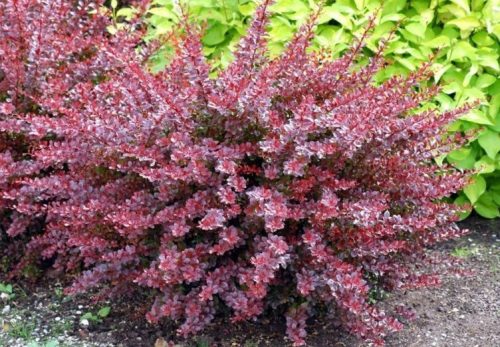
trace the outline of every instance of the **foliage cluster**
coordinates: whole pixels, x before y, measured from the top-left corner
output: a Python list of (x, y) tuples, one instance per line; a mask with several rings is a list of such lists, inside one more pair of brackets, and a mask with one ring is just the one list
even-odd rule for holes
[[(393, 37), (384, 52), (384, 57), (392, 63), (375, 77), (377, 81), (385, 80), (397, 74), (407, 74), (426, 62), (431, 54), (436, 54), (433, 68), (435, 72), (433, 83), (438, 81), (443, 90), (432, 100), (428, 100), (426, 107), (438, 106), (443, 112), (473, 100), (481, 100), (481, 106), (462, 117), (449, 129), (456, 132), (477, 131), (477, 139), (460, 149), (454, 150), (446, 156), (447, 161), (460, 169), (477, 171), (474, 183), (458, 195), (456, 203), (470, 203), (478, 214), (487, 218), (500, 217), (500, 95), (499, 62), (500, 44), (500, 8), (496, 0), (419, 0), (415, 1), (399, 0), (327, 0), (318, 21), (318, 26), (312, 44), (313, 49), (329, 49), (340, 55), (349, 48), (354, 37), (365, 29), (370, 13), (377, 13), (376, 28), (367, 40), (365, 52), (369, 56), (377, 51), (377, 42), (391, 33)], [(232, 59), (232, 52), (246, 29), (256, 4), (257, 0), (191, 0), (186, 2), (194, 20), (206, 23), (206, 30), (202, 40), (206, 57), (214, 61), (214, 66), (227, 66)], [(272, 8), (269, 30), (270, 51), (274, 56), (281, 52), (298, 27), (306, 20), (318, 2), (309, 0), (278, 0)], [(153, 6), (149, 11), (149, 37), (157, 37), (170, 30), (179, 17), (179, 10), (172, 0), (153, 0)], [(154, 57), (153, 66), (158, 70), (166, 64), (169, 56), (165, 47)], [(441, 163), (445, 156), (436, 159)]]
[(371, 288), (390, 290), (438, 284), (440, 275), (420, 272), (426, 246), (461, 235), (455, 224), (457, 209), (441, 200), (463, 186), (466, 178), (446, 164), (436, 166), (432, 156), (449, 151), (464, 141), (460, 136), (449, 136), (443, 127), (465, 110), (442, 111), (418, 106), (436, 94), (437, 88), (416, 87), (431, 76), (427, 65), (404, 77), (393, 77), (381, 83), (372, 82), (385, 63), (380, 48), (368, 62), (358, 61), (365, 39), (355, 44), (341, 57), (333, 60), (329, 52), (313, 53), (309, 49), (318, 13), (307, 19), (281, 55), (270, 59), (265, 39), (270, 1), (265, 0), (257, 9), (249, 29), (239, 42), (234, 61), (212, 78), (203, 52), (199, 29), (184, 19), (170, 42), (175, 52), (168, 67), (155, 75), (145, 67), (155, 46), (145, 46), (141, 40), (141, 23), (130, 16), (130, 23), (118, 27), (111, 22), (100, 1), (32, 0), (7, 0), (0, 3), (0, 103), (1, 237), (23, 247), (1, 249), (12, 257), (23, 253), (18, 272), (28, 263), (42, 259), (62, 275), (75, 277), (69, 293), (83, 292), (98, 287), (106, 294), (124, 294), (143, 286), (155, 294), (155, 301), (146, 317), (151, 323), (167, 317), (178, 322), (180, 336), (198, 332), (218, 314), (231, 314), (233, 321), (252, 319), (272, 310), (285, 316), (288, 335), (296, 345), (304, 344), (307, 318), (324, 306), (339, 317), (348, 331), (380, 346), (388, 333), (401, 329), (401, 322), (370, 303)]
[(89, 311), (83, 314), (80, 318), (80, 324), (84, 325), (88, 325), (91, 321), (94, 324), (102, 323), (103, 319), (105, 319), (109, 314), (111, 310), (111, 306), (105, 306), (101, 308), (95, 313), (91, 311)]

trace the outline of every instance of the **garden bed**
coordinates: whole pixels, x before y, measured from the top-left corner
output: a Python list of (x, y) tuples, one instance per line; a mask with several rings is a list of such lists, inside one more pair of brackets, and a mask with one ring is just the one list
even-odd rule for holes
[[(492, 347), (500, 345), (500, 292), (497, 287), (500, 282), (500, 221), (471, 218), (461, 225), (471, 230), (470, 234), (460, 239), (446, 243), (431, 251), (442, 254), (451, 254), (462, 260), (459, 268), (472, 271), (470, 275), (447, 275), (440, 288), (430, 288), (386, 295), (381, 304), (389, 310), (403, 301), (415, 311), (416, 317), (412, 322), (405, 322), (407, 326), (403, 331), (388, 338), (387, 346), (423, 347), (434, 346), (469, 346)], [(25, 285), (13, 285), (13, 298), (3, 297), (0, 307), (0, 346), (153, 346), (157, 341), (157, 346), (161, 347), (163, 339), (167, 341), (174, 338), (174, 331), (170, 325), (152, 326), (144, 321), (144, 312), (137, 310), (139, 299), (93, 305), (90, 296), (66, 297), (62, 294), (62, 286), (47, 279), (46, 283), (32, 288)], [(285, 327), (282, 321), (270, 319), (259, 323), (247, 323), (236, 325), (220, 320), (213, 324), (201, 335), (189, 341), (177, 341), (182, 346), (277, 346), (286, 343), (283, 339)], [(337, 346), (352, 347), (367, 345), (342, 332), (334, 320), (323, 317), (309, 325), (308, 346)], [(111, 309), (109, 315), (101, 318), (97, 313), (102, 307)], [(82, 318), (86, 313), (89, 318), (82, 323)]]

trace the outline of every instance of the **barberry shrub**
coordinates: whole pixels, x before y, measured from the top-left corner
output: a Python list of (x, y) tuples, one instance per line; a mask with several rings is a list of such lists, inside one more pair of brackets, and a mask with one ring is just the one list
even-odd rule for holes
[[(232, 311), (232, 321), (253, 319), (271, 310), (285, 314), (288, 335), (295, 345), (304, 345), (307, 318), (320, 306), (335, 312), (349, 332), (381, 346), (387, 333), (401, 329), (401, 323), (368, 301), (371, 288), (380, 287), (391, 290), (437, 284), (439, 275), (419, 272), (426, 247), (461, 234), (455, 224), (457, 209), (442, 200), (463, 186), (465, 177), (446, 166), (438, 166), (431, 160), (437, 153), (450, 150), (460, 139), (448, 136), (443, 127), (464, 110), (442, 113), (432, 110), (415, 111), (422, 101), (432, 97), (437, 90), (418, 88), (419, 82), (430, 77), (426, 67), (406, 77), (396, 77), (376, 86), (371, 79), (384, 63), (378, 54), (366, 65), (355, 64), (364, 38), (340, 59), (332, 60), (328, 52), (312, 53), (307, 49), (314, 32), (314, 17), (301, 28), (280, 58), (268, 59), (265, 37), (270, 0), (266, 0), (257, 8), (252, 25), (236, 50), (234, 62), (214, 78), (209, 78), (210, 67), (203, 56), (199, 30), (185, 21), (174, 38), (176, 54), (166, 70), (154, 75), (147, 70), (146, 53), (136, 36), (124, 29), (116, 34), (121, 43), (102, 33), (95, 38), (80, 27), (63, 38), (60, 30), (41, 31), (68, 60), (45, 50), (38, 60), (23, 56), (16, 43), (34, 53), (37, 40), (29, 41), (33, 30), (19, 31), (2, 46), (1, 68), (9, 81), (27, 81), (3, 84), (2, 125), (3, 136), (21, 138), (30, 145), (17, 150), (2, 146), (2, 196), (10, 212), (10, 236), (21, 237), (25, 221), (37, 220), (43, 226), (27, 245), (26, 258), (49, 259), (60, 272), (75, 274), (75, 281), (68, 291), (75, 294), (98, 286), (108, 293), (123, 293), (142, 286), (157, 294), (147, 318), (151, 323), (167, 317), (179, 322), (178, 334), (186, 336), (202, 330), (218, 313)], [(32, 26), (38, 21), (31, 11), (11, 11), (21, 1), (7, 0), (0, 8), (0, 18), (12, 16)], [(17, 70), (31, 76), (30, 67), (45, 62), (50, 66), (39, 80), (17, 79)], [(87, 38), (92, 48), (87, 60), (69, 52), (83, 49)], [(23, 0), (25, 4), (43, 6), (53, 2), (41, 0)], [(10, 32), (16, 23), (2, 21)], [(82, 63), (93, 78), (78, 69)], [(36, 104), (36, 111), (22, 105)], [(56, 25), (49, 19), (42, 26)]]
[(39, 134), (38, 119), (48, 121), (54, 117), (62, 117), (78, 97), (75, 88), (79, 83), (91, 81), (101, 75), (109, 61), (103, 61), (102, 46), (108, 41), (103, 34), (108, 21), (104, 15), (92, 14), (100, 4), (93, 1), (83, 1), (75, 2), (60, 0), (40, 1), (26, 0), (10, 1), (0, 2), (0, 137), (1, 167), (0, 188), (2, 192), (0, 199), (0, 206), (2, 217), (2, 229), (6, 230), (8, 235), (14, 237), (24, 232), (43, 211), (34, 211), (35, 206), (29, 202), (24, 203), (10, 194), (22, 185), (18, 178), (34, 176), (43, 172), (43, 166), (31, 153), (39, 145), (51, 139), (56, 133)]

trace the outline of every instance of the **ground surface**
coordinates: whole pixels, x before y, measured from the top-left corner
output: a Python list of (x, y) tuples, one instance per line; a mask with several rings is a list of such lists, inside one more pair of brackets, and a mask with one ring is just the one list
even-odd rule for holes
[[(391, 294), (380, 303), (389, 309), (399, 302), (404, 302), (415, 310), (417, 318), (407, 323), (406, 330), (387, 338), (388, 347), (500, 347), (500, 220), (490, 221), (473, 217), (461, 225), (473, 231), (462, 239), (443, 244), (431, 252), (451, 254), (464, 261), (459, 267), (475, 273), (469, 276), (448, 275), (440, 288), (425, 289), (403, 293)], [(156, 327), (148, 325), (143, 319), (146, 308), (133, 310), (138, 305), (128, 300), (120, 303), (92, 305), (89, 298), (69, 298), (62, 295), (62, 287), (56, 283), (49, 283), (41, 288), (34, 289), (13, 285), (13, 295), (3, 294), (0, 300), (0, 346), (54, 347), (59, 346), (140, 347), (145, 346), (166, 347), (164, 341), (173, 338), (173, 329), (167, 325)], [(291, 345), (283, 338), (285, 329), (282, 323), (270, 320), (259, 323), (248, 323), (237, 325), (219, 321), (208, 329), (204, 334), (190, 341), (179, 342), (180, 346), (206, 347), (211, 346), (241, 346), (246, 347), (269, 346), (286, 346)], [(367, 345), (341, 332), (333, 319), (322, 318), (310, 324), (308, 346), (323, 347), (329, 346), (350, 347), (363, 347)], [(107, 305), (112, 309), (107, 317), (100, 318), (97, 312)], [(93, 321), (92, 316), (82, 323), (82, 316), (89, 312), (99, 321)]]

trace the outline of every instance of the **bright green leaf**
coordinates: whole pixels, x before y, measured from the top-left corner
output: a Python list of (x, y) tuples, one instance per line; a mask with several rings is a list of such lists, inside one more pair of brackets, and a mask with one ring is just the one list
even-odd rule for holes
[(98, 316), (104, 318), (108, 316), (111, 310), (112, 309), (108, 306), (105, 306), (100, 309), (97, 314)]
[(202, 39), (203, 43), (209, 46), (214, 46), (218, 44), (219, 44), (225, 40), (225, 34), (228, 28), (224, 25), (219, 23), (216, 23), (209, 28), (206, 33)]
[(165, 7), (153, 7), (155, 8), (150, 8), (148, 11), (149, 13), (154, 15), (157, 16), (170, 19), (176, 19), (177, 17), (177, 15), (172, 11)]
[(470, 206), (470, 203), (466, 196), (462, 193), (454, 200), (454, 204), (459, 206), (463, 208), (465, 210), (459, 214), (460, 221), (466, 218), (471, 214), (472, 210), (472, 206)]
[(390, 0), (383, 3), (382, 15), (384, 16), (385, 15), (399, 12), (404, 8), (406, 4), (406, 0)]
[(472, 0), (471, 3), (471, 7), (472, 11), (479, 11), (483, 8), (484, 4), (487, 0)]
[(474, 205), (474, 208), (477, 213), (483, 217), (488, 218), (495, 218), (500, 216), (499, 209), (495, 202), (491, 193), (484, 193), (478, 200)]
[(456, 4), (457, 5), (461, 8), (468, 13), (470, 12), (469, 1), (467, 0), (450, 0), (451, 2)]
[(456, 167), (462, 169), (473, 169), (476, 161), (477, 150), (473, 148), (463, 148), (450, 152), (447, 157), (448, 161)]
[(469, 121), (474, 123), (486, 125), (494, 125), (493, 123), (483, 111), (476, 109), (474, 109), (470, 111), (465, 115), (460, 117), (460, 119)]
[(226, 67), (232, 62), (234, 57), (233, 56), (232, 52), (228, 49), (226, 49), (222, 51), (220, 60), (221, 62), (221, 66)]
[(470, 80), (479, 70), (479, 69), (478, 65), (474, 64), (470, 67), (470, 68), (468, 72), (464, 78), (462, 85), (465, 87), (469, 85)]
[(454, 45), (451, 49), (451, 54), (449, 59), (452, 61), (455, 60), (459, 60), (463, 58), (467, 58), (471, 60), (475, 60), (476, 58), (476, 49), (469, 44), (469, 43), (465, 41), (461, 41)]
[(496, 82), (497, 78), (489, 74), (483, 74), (479, 76), (475, 84), (476, 87), (482, 89), (486, 88), (490, 86), (494, 83)]
[(309, 7), (304, 3), (302, 1), (290, 0), (279, 0), (281, 1), (277, 1), (272, 5), (271, 9), (273, 12), (282, 14), (285, 13), (306, 13), (309, 11)]
[(487, 31), (490, 33), (491, 33), (496, 36), (497, 40), (500, 40), (500, 24), (498, 24), (491, 26), (491, 28)]
[(315, 39), (321, 46), (330, 47), (342, 42), (347, 42), (345, 41), (349, 39), (342, 28), (336, 30), (331, 26), (327, 26), (321, 30)]
[(441, 35), (447, 36), (448, 37), (452, 40), (458, 38), (459, 38), (460, 34), (456, 27), (450, 26), (444, 26), (446, 27), (442, 28)]
[(419, 14), (420, 19), (426, 26), (431, 23), (434, 17), (434, 11), (430, 9), (426, 9), (420, 13)]
[(357, 9), (360, 10), (364, 8), (365, 4), (365, 0), (354, 0), (354, 4), (355, 3)]
[(106, 28), (106, 29), (111, 35), (115, 35), (118, 31), (118, 28), (114, 25), (108, 25)]
[(497, 154), (500, 150), (500, 134), (491, 130), (487, 130), (480, 134), (478, 138), (478, 142), (488, 155), (491, 159), (495, 159)]
[(388, 22), (398, 22), (402, 21), (405, 17), (405, 15), (400, 13), (392, 13), (383, 16), (380, 21), (381, 23)]
[(117, 17), (123, 17), (128, 20), (130, 20), (137, 11), (136, 9), (130, 8), (122, 8), (118, 10), (116, 14)]
[(406, 25), (405, 29), (411, 33), (419, 37), (423, 38), (425, 33), (426, 27), (424, 24), (418, 22), (416, 23), (411, 23), (407, 25)]
[(478, 172), (479, 174), (483, 174), (490, 173), (494, 172), (496, 168), (495, 161), (489, 157), (488, 156), (484, 156), (474, 164), (474, 168), (479, 171)]
[(416, 70), (417, 65), (408, 58), (396, 57), (394, 59), (403, 66), (407, 68), (407, 69), (411, 71)]
[(464, 192), (467, 197), (473, 205), (486, 190), (486, 183), (485, 179), (481, 176), (475, 175), (472, 180), (470, 184), (464, 188)]
[(339, 23), (345, 28), (349, 30), (350, 30), (354, 27), (353, 26), (352, 22), (349, 17), (341, 13), (336, 7), (332, 6), (326, 6), (328, 7), (324, 7), (317, 21), (318, 24), (326, 23), (333, 19)]
[(489, 115), (493, 118), (499, 115), (500, 113), (500, 94), (494, 94), (490, 100)]
[[(444, 73), (447, 73), (445, 72), (453, 66), (450, 64), (443, 65), (439, 64), (434, 64), (434, 78), (437, 83), (441, 78)], [(440, 94), (444, 95), (443, 93)]]
[(500, 111), (496, 116), (493, 121), (494, 124), (487, 127), (490, 129), (496, 132), (499, 132), (500, 134)]
[(476, 17), (472, 16), (467, 16), (465, 17), (461, 17), (450, 21), (445, 24), (448, 25), (454, 25), (458, 27), (461, 31), (469, 31), (481, 26), (481, 23)]
[(13, 288), (11, 284), (6, 284), (0, 283), (0, 292), (8, 294), (12, 294), (13, 292)]
[(88, 320), (93, 321), (97, 318), (90, 312), (87, 312), (81, 316), (80, 319), (81, 320), (86, 320), (84, 319)]
[(439, 36), (438, 36), (426, 42), (421, 43), (424, 45), (424, 46), (432, 48), (436, 48), (449, 47), (451, 43), (450, 39), (446, 36), (443, 35)]
[(435, 156), (434, 161), (439, 165), (437, 166), (442, 166), (445, 159), (446, 159), (447, 155), (445, 154), (440, 154), (442, 155)]
[(493, 183), (490, 187), (489, 185), (489, 189), (492, 193), (493, 199), (496, 204), (496, 205), (500, 207), (500, 179), (499, 182), (497, 183)]
[(473, 42), (480, 46), (490, 46), (494, 44), (495, 44), (495, 40), (494, 40), (490, 37), (486, 31), (482, 31), (475, 33), (472, 37)]
[(418, 13), (422, 13), (424, 11), (428, 9), (429, 5), (429, 1), (427, 0), (411, 0), (410, 2), (410, 6), (415, 9)]
[(459, 92), (463, 90), (463, 86), (457, 80), (450, 83), (445, 84), (442, 88), (442, 91), (447, 94), (459, 93)]
[(405, 29), (407, 28), (403, 28), (399, 30), (399, 31), (404, 39), (404, 40), (412, 43), (419, 44), (422, 39), (423, 38), (421, 38), (417, 36), (413, 33), (407, 30)]
[(290, 40), (293, 36), (294, 31), (293, 26), (289, 23), (287, 19), (280, 16), (276, 16), (271, 20), (271, 24), (270, 35), (274, 40), (276, 42), (286, 42)]
[(438, 101), (440, 105), (440, 109), (443, 111), (447, 111), (452, 109), (453, 107), (454, 109), (454, 100), (449, 96), (444, 93), (439, 93), (434, 99)]
[(462, 8), (461, 7), (454, 4), (446, 4), (448, 5), (443, 5), (439, 6), (438, 11), (439, 17), (441, 17), (441, 20), (445, 22), (451, 18), (460, 18), (468, 15), (468, 13)]
[(486, 67), (488, 67), (496, 71), (500, 71), (499, 60), (499, 54), (490, 50), (487, 51), (486, 48), (483, 48), (477, 51), (477, 60), (480, 65)]
[(500, 78), (498, 78), (496, 82), (489, 88), (488, 87), (488, 91), (492, 96), (500, 95)]
[(448, 159), (455, 161), (460, 161), (464, 160), (471, 155), (472, 151), (472, 149), (470, 148), (460, 148), (455, 150), (454, 150), (448, 154)]
[(471, 102), (479, 100), (483, 100), (485, 99), (485, 95), (481, 90), (481, 89), (473, 87), (468, 87), (470, 88), (464, 88), (459, 95), (458, 104), (459, 106), (463, 105), (468, 102)]
[(239, 7), (238, 8), (240, 13), (245, 16), (251, 16), (254, 12), (256, 7), (255, 3), (251, 2), (247, 2), (249, 3), (239, 5)]

